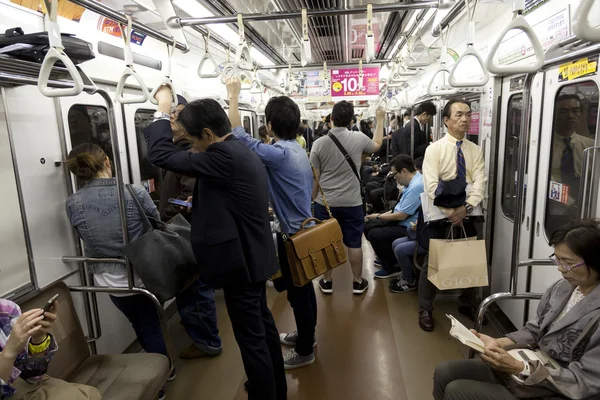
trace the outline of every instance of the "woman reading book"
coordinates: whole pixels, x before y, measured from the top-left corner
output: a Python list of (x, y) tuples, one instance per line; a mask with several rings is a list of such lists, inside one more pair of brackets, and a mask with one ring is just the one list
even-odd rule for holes
[[(564, 277), (553, 285), (544, 294), (538, 307), (536, 318), (530, 321), (520, 330), (497, 339), (472, 331), (483, 343), (485, 348), (479, 359), (447, 361), (437, 366), (434, 376), (434, 400), (461, 400), (466, 399), (499, 400), (519, 398), (560, 399), (600, 399), (600, 286), (600, 225), (598, 221), (586, 220), (573, 222), (555, 231), (550, 240), (555, 252), (550, 258)], [(534, 349), (535, 357), (525, 357), (525, 348)]]

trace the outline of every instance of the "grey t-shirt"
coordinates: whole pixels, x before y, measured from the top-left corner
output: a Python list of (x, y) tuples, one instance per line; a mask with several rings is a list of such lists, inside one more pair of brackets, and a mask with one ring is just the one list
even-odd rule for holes
[[(328, 204), (332, 207), (353, 207), (362, 205), (362, 201), (359, 182), (355, 174), (339, 149), (330, 137), (325, 136), (315, 141), (310, 154), (310, 159), (315, 168), (320, 171), (320, 183), (323, 189)], [(374, 153), (377, 149), (377, 144), (360, 131), (350, 131), (345, 128), (334, 128), (329, 132), (334, 134), (350, 156), (357, 168), (361, 166), (361, 154), (366, 153)], [(315, 201), (320, 204), (325, 205), (320, 193)]]

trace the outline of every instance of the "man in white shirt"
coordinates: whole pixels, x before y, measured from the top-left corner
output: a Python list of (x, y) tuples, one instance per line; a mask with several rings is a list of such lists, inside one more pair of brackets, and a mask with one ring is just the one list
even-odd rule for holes
[[(466, 139), (471, 120), (471, 110), (469, 104), (462, 100), (450, 100), (443, 110), (443, 118), (449, 132), (441, 139), (433, 143), (427, 148), (423, 163), (423, 169), (424, 189), (429, 201), (433, 202), (439, 194), (438, 187), (442, 187), (446, 184), (462, 183), (471, 186), (466, 194), (464, 203), (452, 209), (444, 209), (448, 219), (452, 225), (463, 225), (469, 236), (476, 234), (473, 223), (465, 220), (475, 207), (480, 204), (484, 197), (487, 183), (483, 152), (480, 147)], [(437, 288), (427, 280), (427, 274), (428, 266), (426, 262), (422, 269), (419, 284), (419, 326), (426, 331), (433, 330), (432, 310)], [(431, 238), (443, 237), (447, 230), (438, 223), (434, 223), (425, 228), (426, 234)]]

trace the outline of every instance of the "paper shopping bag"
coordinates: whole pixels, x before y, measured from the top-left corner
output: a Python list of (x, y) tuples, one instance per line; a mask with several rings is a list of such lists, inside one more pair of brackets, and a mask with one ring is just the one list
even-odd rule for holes
[(428, 271), (428, 278), (439, 290), (461, 289), (466, 288), (488, 286), (488, 272), (485, 240), (471, 239), (449, 240), (431, 239), (429, 244)]

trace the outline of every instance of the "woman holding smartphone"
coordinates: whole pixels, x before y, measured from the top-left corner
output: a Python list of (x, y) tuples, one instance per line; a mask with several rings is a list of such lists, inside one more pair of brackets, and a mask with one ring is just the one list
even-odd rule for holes
[(42, 309), (32, 309), (22, 314), (19, 306), (10, 300), (0, 299), (0, 366), (0, 398), (7, 398), (22, 400), (36, 399), (61, 400), (98, 400), (102, 398), (100, 392), (95, 388), (90, 386), (70, 383), (58, 379), (45, 376), (49, 363), (57, 349), (57, 345), (53, 337), (49, 332), (56, 319), (57, 303), (53, 302), (48, 312)]

